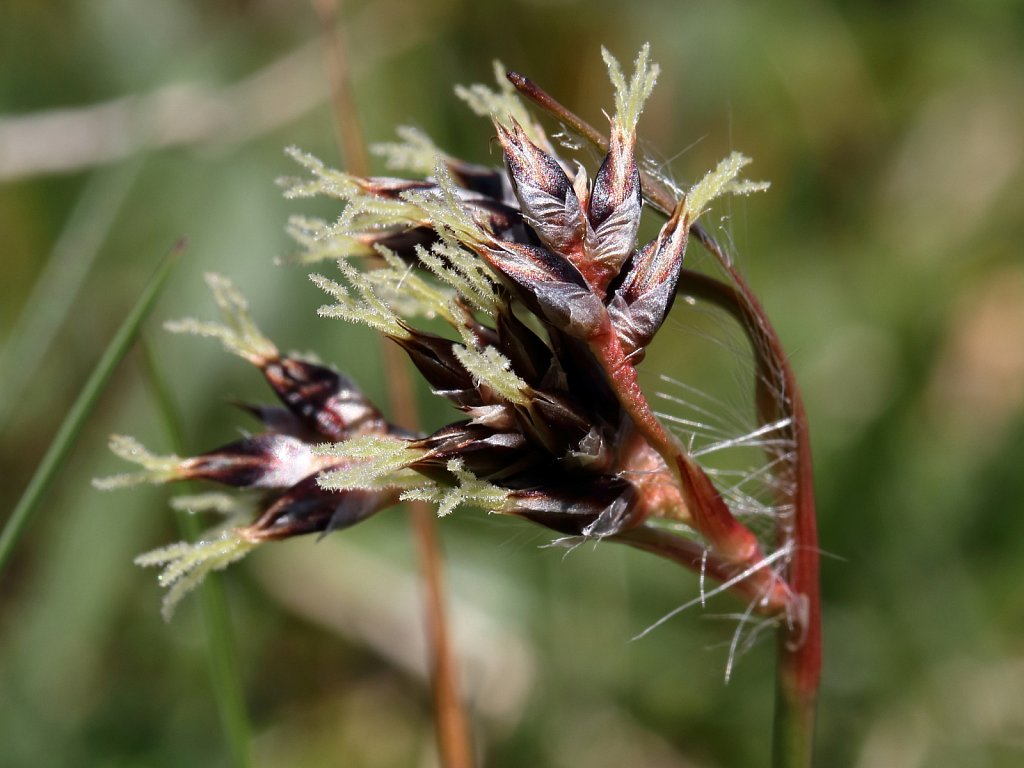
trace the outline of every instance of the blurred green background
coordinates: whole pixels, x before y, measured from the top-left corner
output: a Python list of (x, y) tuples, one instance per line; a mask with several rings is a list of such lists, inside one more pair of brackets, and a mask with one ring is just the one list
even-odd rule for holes
[[(694, 178), (735, 147), (756, 158), (750, 175), (774, 182), (769, 193), (721, 207), (709, 222), (733, 248), (790, 350), (808, 402), (816, 456), (823, 568), (825, 667), (820, 709), (820, 766), (1020, 766), (1024, 758), (1024, 4), (1008, 0), (883, 3), (600, 2), (525, 0), (515, 2), (367, 0), (343, 7), (359, 122), (368, 141), (390, 140), (397, 124), (419, 125), (457, 156), (497, 163), (491, 129), (453, 97), (452, 84), (490, 80), (493, 57), (528, 74), (595, 123), (611, 102), (599, 45), (628, 62), (646, 40), (663, 71), (639, 130), (679, 178)], [(334, 215), (329, 204), (282, 200), (273, 180), (294, 170), (281, 149), (293, 143), (338, 164), (317, 18), (307, 3), (287, 0), (3, 0), (0, 4), (0, 366), (0, 511), (11, 509), (89, 371), (162, 253), (183, 234), (191, 241), (145, 333), (180, 410), (188, 447), (197, 452), (227, 441), (250, 423), (225, 400), (270, 400), (258, 374), (211, 342), (163, 334), (161, 319), (214, 314), (201, 273), (224, 271), (247, 293), (262, 328), (285, 349), (312, 350), (352, 373), (372, 397), (383, 402), (378, 346), (370, 333), (314, 316), (322, 298), (301, 269), (272, 266), (290, 247), (283, 228), (290, 212)], [(679, 617), (636, 643), (629, 638), (697, 592), (693, 576), (614, 545), (542, 550), (550, 534), (518, 521), (461, 513), (441, 522), (458, 643), (480, 751), (487, 766), (757, 766), (769, 761), (773, 644), (763, 637), (723, 682), (733, 622), (716, 619), (743, 607), (727, 599)], [(163, 488), (100, 494), (89, 478), (124, 469), (104, 447), (110, 432), (132, 433), (155, 450), (170, 452), (136, 351), (122, 365), (56, 484), (0, 580), (0, 766), (228, 766), (209, 681), (198, 601), (189, 598), (169, 625), (161, 622), (155, 576), (132, 565), (133, 556), (178, 537)], [(430, 697), (424, 683), (414, 552), (404, 516), (393, 510), (342, 534), (264, 547), (224, 576), (258, 766), (433, 766)], [(648, 371), (727, 388), (733, 373), (705, 374), (679, 327), (644, 364)], [(422, 391), (425, 420), (436, 427), (452, 415)]]

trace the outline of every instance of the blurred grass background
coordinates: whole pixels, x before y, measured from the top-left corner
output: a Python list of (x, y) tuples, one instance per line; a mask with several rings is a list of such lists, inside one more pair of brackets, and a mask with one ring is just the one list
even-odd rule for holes
[[(820, 766), (1018, 766), (1024, 759), (1024, 142), (1024, 5), (1009, 0), (884, 3), (599, 2), (524, 0), (505, 2), (368, 0), (346, 3), (342, 12), (361, 124), (368, 141), (390, 140), (397, 124), (419, 125), (456, 156), (496, 163), (490, 128), (455, 100), (452, 84), (490, 80), (493, 57), (524, 72), (595, 123), (611, 103), (599, 45), (628, 62), (646, 40), (663, 72), (639, 130), (681, 179), (696, 177), (734, 147), (756, 158), (750, 175), (774, 182), (770, 193), (734, 203), (711, 223), (732, 245), (794, 359), (808, 404), (816, 453), (823, 571), (826, 664), (820, 710)], [(225, 399), (269, 400), (259, 375), (209, 342), (162, 334), (158, 319), (213, 314), (201, 272), (224, 271), (245, 291), (264, 330), (284, 348), (314, 351), (352, 373), (375, 400), (384, 401), (376, 342), (368, 332), (314, 316), (322, 299), (301, 270), (271, 265), (291, 248), (282, 228), (290, 212), (332, 214), (330, 206), (281, 200), (273, 179), (294, 172), (281, 147), (295, 144), (337, 163), (317, 19), (308, 4), (289, 0), (3, 0), (0, 4), (0, 342), (0, 509), (10, 510), (87, 374), (162, 253), (182, 234), (191, 242), (146, 333), (183, 415), (187, 445), (196, 452), (229, 440), (246, 421)], [(773, 652), (766, 639), (740, 660), (729, 685), (722, 683), (732, 624), (705, 618), (737, 609), (728, 599), (674, 620), (637, 643), (629, 638), (697, 591), (693, 576), (615, 546), (546, 550), (547, 533), (515, 521), (462, 514), (442, 522), (459, 651), (486, 766), (765, 766), (769, 753)], [(131, 565), (134, 555), (178, 537), (163, 489), (101, 494), (88, 480), (122, 469), (104, 447), (109, 432), (128, 432), (156, 450), (170, 451), (137, 353), (126, 360), (6, 572), (0, 589), (0, 766), (216, 766), (229, 764), (209, 684), (197, 600), (187, 600), (169, 626), (160, 621), (155, 577)], [(404, 516), (392, 511), (342, 534), (265, 547), (225, 576), (258, 766), (429, 766), (434, 737), (423, 670), (414, 556)], [(685, 379), (699, 365), (681, 332), (652, 353), (645, 368)], [(450, 415), (423, 392), (424, 419), (438, 426)]]

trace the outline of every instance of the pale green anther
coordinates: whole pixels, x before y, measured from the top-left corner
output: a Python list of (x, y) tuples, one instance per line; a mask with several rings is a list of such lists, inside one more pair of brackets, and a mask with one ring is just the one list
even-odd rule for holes
[(234, 527), (247, 523), (252, 518), (254, 507), (252, 500), (243, 496), (221, 492), (205, 492), (207, 493), (181, 495), (174, 497), (170, 500), (170, 506), (177, 511), (184, 512), (189, 514), (214, 513), (221, 515), (223, 519), (220, 525)]
[(477, 478), (472, 472), (465, 470), (461, 459), (451, 459), (445, 467), (457, 478), (458, 486), (444, 486), (434, 483), (411, 488), (403, 492), (400, 498), (404, 501), (422, 501), (438, 505), (437, 513), (439, 517), (447, 516), (461, 506), (470, 506), (489, 511), (494, 511), (500, 508), (509, 495), (509, 491)]
[[(285, 188), (285, 196), (291, 198), (324, 195), (343, 200), (349, 204), (342, 216), (342, 221), (351, 221), (362, 230), (417, 223), (422, 220), (422, 211), (406, 201), (378, 197), (366, 189), (363, 180), (345, 172), (329, 168), (313, 156), (293, 148), (288, 153), (314, 174), (312, 179), (283, 179), (279, 181)], [(428, 171), (433, 169), (436, 153), (431, 156)], [(325, 226), (319, 234), (324, 235), (331, 234), (331, 230)], [(339, 225), (334, 225), (333, 230), (337, 230)]]
[(169, 621), (176, 606), (184, 596), (197, 587), (211, 571), (223, 569), (248, 554), (257, 544), (239, 534), (236, 529), (225, 530), (215, 538), (194, 543), (181, 542), (146, 553), (136, 558), (135, 563), (141, 566), (164, 566), (159, 578), (160, 586), (169, 587), (162, 604), (162, 616)]
[(639, 53), (634, 65), (634, 72), (628, 84), (619, 63), (609, 51), (602, 47), (602, 57), (608, 69), (610, 79), (615, 91), (615, 105), (616, 109), (615, 122), (625, 134), (631, 134), (635, 128), (644, 105), (655, 85), (660, 69), (657, 64), (649, 61), (650, 44), (644, 44)]
[(439, 233), (449, 232), (459, 241), (468, 244), (486, 242), (487, 236), (462, 204), (457, 188), (442, 157), (437, 157), (434, 168), (434, 180), (437, 185), (437, 190), (416, 190), (403, 193), (402, 200), (419, 207), (423, 211), (424, 216)]
[(190, 318), (165, 323), (165, 329), (177, 333), (187, 333), (219, 339), (227, 350), (257, 365), (261, 365), (279, 355), (275, 345), (261, 333), (249, 314), (247, 302), (227, 277), (214, 273), (207, 273), (206, 280), (220, 309), (224, 323), (206, 322)]
[(422, 225), (427, 218), (425, 209), (408, 199), (384, 199), (362, 192), (357, 196), (353, 196), (335, 224), (324, 229), (322, 236), (328, 238), (338, 234), (355, 234), (398, 227), (403, 228)]
[(452, 325), (458, 325), (451, 307), (455, 292), (424, 280), (420, 272), (388, 248), (378, 245), (375, 249), (387, 266), (377, 268), (364, 273), (366, 277), (373, 285), (378, 296), (398, 314), (406, 318), (419, 316), (428, 318), (441, 317)]
[(316, 447), (315, 453), (345, 462), (342, 466), (323, 472), (317, 477), (318, 485), (329, 490), (380, 490), (390, 488), (406, 488), (424, 481), (421, 476), (408, 469), (408, 465), (422, 458), (428, 453), (422, 449), (414, 449), (403, 439), (386, 435), (364, 435), (340, 443), (324, 444)]
[(443, 154), (427, 134), (413, 127), (403, 126), (396, 130), (401, 142), (385, 142), (372, 145), (369, 150), (374, 154), (384, 158), (386, 167), (391, 170), (402, 170), (425, 176), (433, 172), (437, 156)]
[(511, 362), (494, 347), (488, 346), (479, 351), (475, 347), (455, 345), (452, 349), (457, 359), (478, 384), (485, 384), (506, 401), (523, 406), (527, 405), (530, 401), (528, 394), (529, 388), (525, 381), (512, 371)]
[(286, 231), (293, 240), (305, 247), (311, 247), (319, 243), (323, 238), (330, 225), (326, 220), (320, 218), (293, 214), (287, 219)]
[(175, 455), (158, 456), (152, 453), (134, 438), (122, 435), (112, 435), (109, 442), (109, 449), (120, 458), (143, 467), (142, 472), (120, 474), (102, 478), (97, 478), (92, 481), (95, 488), (102, 490), (109, 490), (142, 484), (161, 484), (178, 478), (182, 458)]
[(743, 168), (753, 162), (750, 158), (738, 152), (733, 152), (719, 163), (715, 169), (709, 172), (698, 182), (692, 186), (686, 196), (687, 216), (689, 221), (693, 222), (704, 213), (710, 203), (720, 196), (728, 194), (743, 195), (766, 190), (771, 186), (768, 182), (737, 179)]
[(180, 495), (170, 499), (170, 506), (176, 510), (191, 513), (214, 512), (224, 515), (236, 514), (242, 510), (244, 506), (236, 495), (220, 492), (209, 492), (207, 493)]
[(743, 196), (759, 192), (767, 191), (771, 187), (771, 182), (764, 180), (756, 180), (737, 179), (728, 186), (727, 193), (736, 196)]
[[(347, 205), (336, 223), (331, 224), (315, 219), (292, 218), (288, 231), (298, 243), (305, 248), (306, 253), (284, 260), (308, 263), (328, 258), (341, 258), (369, 253), (369, 247), (359, 235), (393, 228), (398, 229), (422, 225), (426, 217), (426, 212), (410, 199), (393, 199), (378, 196), (367, 190), (362, 179), (328, 167), (312, 155), (292, 148), (287, 152), (313, 175), (313, 179), (282, 179), (286, 197), (308, 197), (324, 195), (345, 201)], [(428, 169), (432, 169), (437, 152), (431, 155)]]
[(496, 316), (498, 309), (497, 283), (486, 266), (476, 255), (450, 240), (442, 241), (432, 245), (430, 251), (420, 245), (416, 247), (417, 256), (421, 264), (433, 273), (436, 277), (452, 286), (456, 291), (472, 308), (492, 317)]
[(317, 158), (294, 147), (287, 147), (286, 152), (290, 157), (309, 171), (314, 178), (309, 179), (282, 178), (277, 181), (284, 189), (284, 196), (289, 199), (311, 197), (322, 195), (347, 200), (361, 192), (355, 177), (345, 172), (330, 168)]
[(337, 304), (320, 306), (317, 313), (322, 317), (336, 317), (355, 323), (361, 323), (383, 333), (400, 338), (409, 338), (409, 333), (402, 324), (398, 316), (379, 296), (372, 281), (364, 274), (342, 259), (337, 264), (346, 280), (358, 295), (354, 297), (348, 287), (318, 274), (310, 274), (311, 281), (335, 299)]
[(293, 240), (303, 249), (278, 259), (278, 264), (309, 264), (329, 260), (335, 261), (352, 257), (361, 257), (372, 256), (374, 251), (371, 245), (354, 236), (333, 232), (328, 236), (332, 226), (320, 219), (294, 216), (289, 219), (286, 230)]

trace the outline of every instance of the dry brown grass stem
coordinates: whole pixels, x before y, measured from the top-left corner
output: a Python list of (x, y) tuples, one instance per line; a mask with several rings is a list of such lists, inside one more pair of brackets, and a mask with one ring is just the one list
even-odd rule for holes
[[(438, 746), (441, 764), (446, 768), (472, 768), (474, 762), (468, 721), (458, 681), (458, 671), (450, 637), (445, 596), (443, 566), (433, 510), (425, 502), (412, 502), (409, 507), (425, 594), (425, 619), (429, 652)], [(311, 0), (321, 23), (337, 139), (349, 172), (361, 176), (369, 176), (369, 165), (351, 86), (350, 69), (336, 0)], [(420, 418), (402, 349), (381, 338), (392, 422), (410, 430), (418, 430)]]

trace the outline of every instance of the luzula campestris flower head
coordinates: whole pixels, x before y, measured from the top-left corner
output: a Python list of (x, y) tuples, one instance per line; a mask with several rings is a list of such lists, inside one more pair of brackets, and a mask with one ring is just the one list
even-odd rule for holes
[[(232, 351), (259, 367), (284, 407), (245, 407), (263, 423), (265, 431), (193, 458), (155, 457), (125, 437), (111, 444), (117, 454), (142, 466), (143, 472), (99, 481), (105, 488), (132, 482), (201, 479), (265, 491), (254, 523), (227, 528), (195, 545), (179, 544), (141, 557), (140, 564), (165, 566), (160, 582), (170, 587), (167, 610), (210, 569), (224, 567), (262, 541), (347, 527), (403, 499), (434, 501), (443, 516), (463, 505), (526, 518), (569, 536), (619, 539), (655, 551), (652, 540), (633, 533), (658, 517), (691, 527), (696, 538), (681, 545), (694, 566), (746, 590), (769, 613), (791, 610), (791, 596), (764, 559), (759, 541), (734, 515), (696, 459), (658, 423), (637, 380), (636, 367), (669, 312), (678, 289), (690, 229), (715, 196), (762, 188), (737, 179), (747, 159), (735, 153), (681, 197), (652, 242), (636, 244), (644, 198), (636, 149), (636, 125), (659, 72), (643, 48), (628, 81), (616, 60), (604, 52), (616, 96), (606, 157), (593, 175), (560, 157), (503, 77), (496, 93), (480, 86), (459, 91), (473, 109), (492, 117), (506, 171), (464, 163), (441, 152), (416, 130), (399, 132), (403, 142), (378, 148), (391, 166), (430, 174), (429, 179), (361, 178), (327, 168), (313, 157), (291, 150), (310, 177), (285, 183), (289, 197), (325, 195), (345, 204), (337, 223), (295, 218), (290, 230), (303, 248), (299, 261), (337, 260), (342, 280), (311, 276), (333, 300), (319, 314), (365, 324), (399, 344), (434, 391), (462, 412), (462, 418), (429, 435), (410, 434), (387, 422), (348, 377), (320, 365), (283, 355), (256, 328), (241, 297), (225, 278), (208, 279), (222, 312), (225, 325), (183, 320), (170, 328), (218, 338)], [(446, 336), (419, 329), (416, 318), (442, 318), (451, 329)]]

